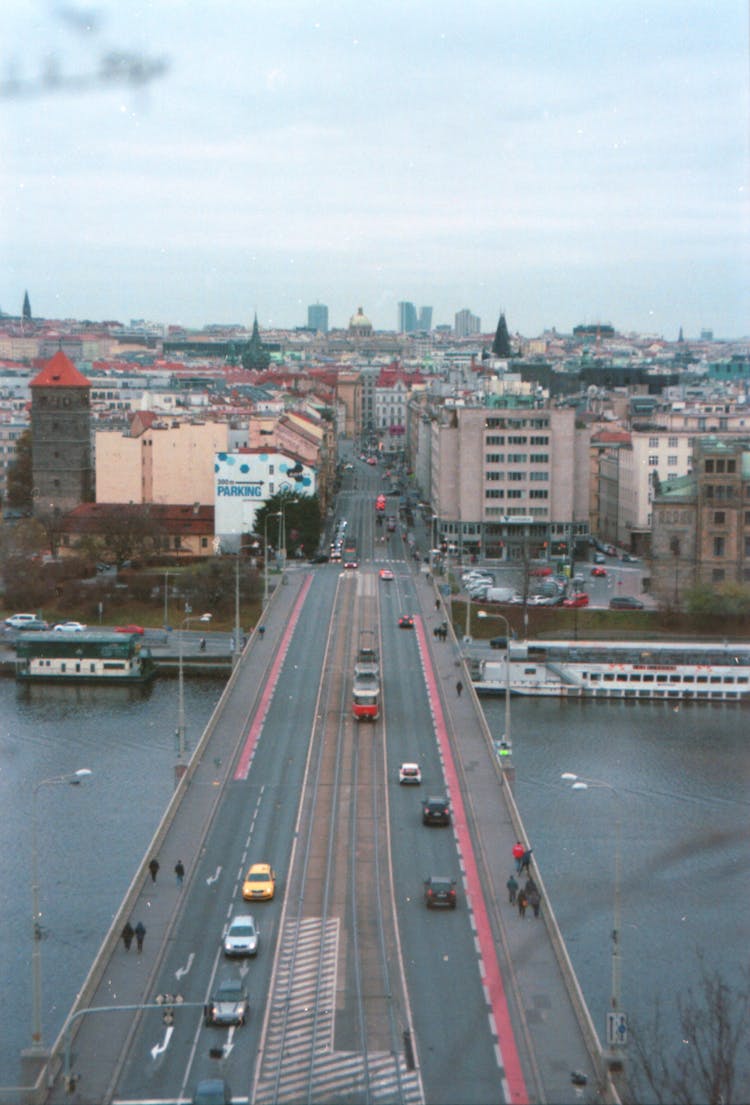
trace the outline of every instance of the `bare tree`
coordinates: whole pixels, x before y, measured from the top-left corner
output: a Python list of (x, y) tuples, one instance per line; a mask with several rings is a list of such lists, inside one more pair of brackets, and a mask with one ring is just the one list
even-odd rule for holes
[(676, 1001), (681, 1032), (681, 1047), (675, 1056), (667, 1043), (660, 1004), (657, 1000), (652, 1022), (646, 1029), (632, 1024), (630, 1034), (634, 1055), (629, 1077), (631, 1102), (641, 1102), (651, 1097), (660, 1105), (739, 1105), (750, 1100), (750, 968), (741, 967), (735, 987), (728, 984), (717, 970), (708, 968), (700, 956), (696, 988), (689, 987), (685, 995), (678, 995)]

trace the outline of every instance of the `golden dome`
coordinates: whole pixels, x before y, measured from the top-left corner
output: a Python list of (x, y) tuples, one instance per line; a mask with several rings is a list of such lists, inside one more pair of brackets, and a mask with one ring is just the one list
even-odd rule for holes
[(349, 324), (349, 329), (362, 333), (362, 332), (371, 333), (373, 328), (370, 320), (363, 313), (361, 305), (355, 315), (351, 316)]

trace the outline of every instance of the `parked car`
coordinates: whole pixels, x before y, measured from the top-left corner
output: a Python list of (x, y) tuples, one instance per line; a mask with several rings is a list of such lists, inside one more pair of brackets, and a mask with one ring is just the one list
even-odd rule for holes
[(615, 596), (609, 601), (609, 608), (615, 610), (622, 610), (635, 609), (639, 610), (644, 608), (644, 603), (635, 596), (625, 595)]
[(574, 594), (563, 600), (563, 607), (573, 608), (589, 606), (589, 595), (583, 591), (578, 593)]
[(230, 978), (222, 981), (218, 987), (215, 994), (204, 1008), (204, 1021), (207, 1026), (219, 1026), (244, 1025), (249, 1014), (249, 1001), (242, 980), (238, 978)]
[(621, 561), (628, 563), (638, 563), (640, 559), (636, 556), (628, 553), (623, 553), (621, 557)]
[(545, 577), (552, 574), (552, 568), (548, 565), (539, 565), (531, 567), (530, 571), (530, 576)]
[(224, 936), (223, 949), (226, 957), (238, 957), (255, 956), (258, 950), (259, 942), (259, 933), (253, 916), (249, 914), (234, 916)]
[(505, 650), (507, 647), (507, 636), (497, 636), (490, 639), (489, 642), (490, 647), (494, 649), (501, 649)]
[(37, 615), (32, 613), (17, 613), (5, 619), (5, 625), (8, 627), (18, 629), (28, 622), (37, 620)]
[(115, 632), (125, 634), (144, 635), (145, 631), (143, 627), (135, 624), (129, 624), (115, 627)]
[(443, 876), (431, 876), (424, 881), (424, 901), (427, 908), (443, 907), (456, 909), (456, 900), (455, 879)]
[(599, 552), (594, 555), (593, 559), (595, 564), (606, 564), (606, 558), (604, 554)]
[(438, 825), (450, 825), (450, 809), (447, 797), (441, 796), (428, 796), (424, 802), (422, 808), (422, 818), (423, 824)]
[(49, 623), (43, 619), (35, 618), (24, 622), (18, 626), (18, 632), (35, 631), (45, 631), (49, 629)]

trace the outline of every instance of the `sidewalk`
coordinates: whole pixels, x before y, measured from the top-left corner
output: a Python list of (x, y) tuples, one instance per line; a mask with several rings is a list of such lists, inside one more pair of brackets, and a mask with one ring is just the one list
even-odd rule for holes
[[(481, 708), (460, 655), (459, 643), (450, 631), (445, 643), (433, 636), (433, 629), (451, 618), (442, 598), (436, 609), (436, 585), (416, 566), (415, 586), (431, 655), (440, 685), (443, 707), (458, 768), (466, 787), (464, 799), (478, 863), (485, 884), (486, 905), (492, 918), (497, 951), (530, 1101), (558, 1105), (573, 1101), (592, 1102), (604, 1099), (597, 1093), (598, 1075), (568, 989), (578, 983), (560, 967), (553, 943), (562, 941), (543, 884), (543, 875), (532, 861), (532, 875), (542, 894), (541, 918), (535, 919), (531, 907), (522, 919), (516, 906), (509, 903), (506, 881), (515, 868), (511, 849), (518, 839), (533, 845), (533, 826), (527, 836), (512, 799), (512, 789), (503, 778), (492, 749)], [(583, 1088), (572, 1084), (571, 1073), (582, 1072), (588, 1081)], [(598, 1042), (591, 1027), (590, 1043), (598, 1052)], [(463, 694), (455, 692), (458, 678), (463, 682)], [(523, 885), (526, 875), (517, 880)]]

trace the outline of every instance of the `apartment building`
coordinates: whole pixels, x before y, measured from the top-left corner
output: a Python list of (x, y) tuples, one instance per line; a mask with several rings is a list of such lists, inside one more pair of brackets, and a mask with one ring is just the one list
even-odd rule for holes
[(521, 397), (506, 397), (503, 402), (490, 406), (443, 408), (430, 425), (431, 502), (436, 515), (434, 540), (441, 540), (471, 554), (510, 560), (560, 551), (588, 535), (588, 430), (576, 428), (574, 410), (552, 408)]

